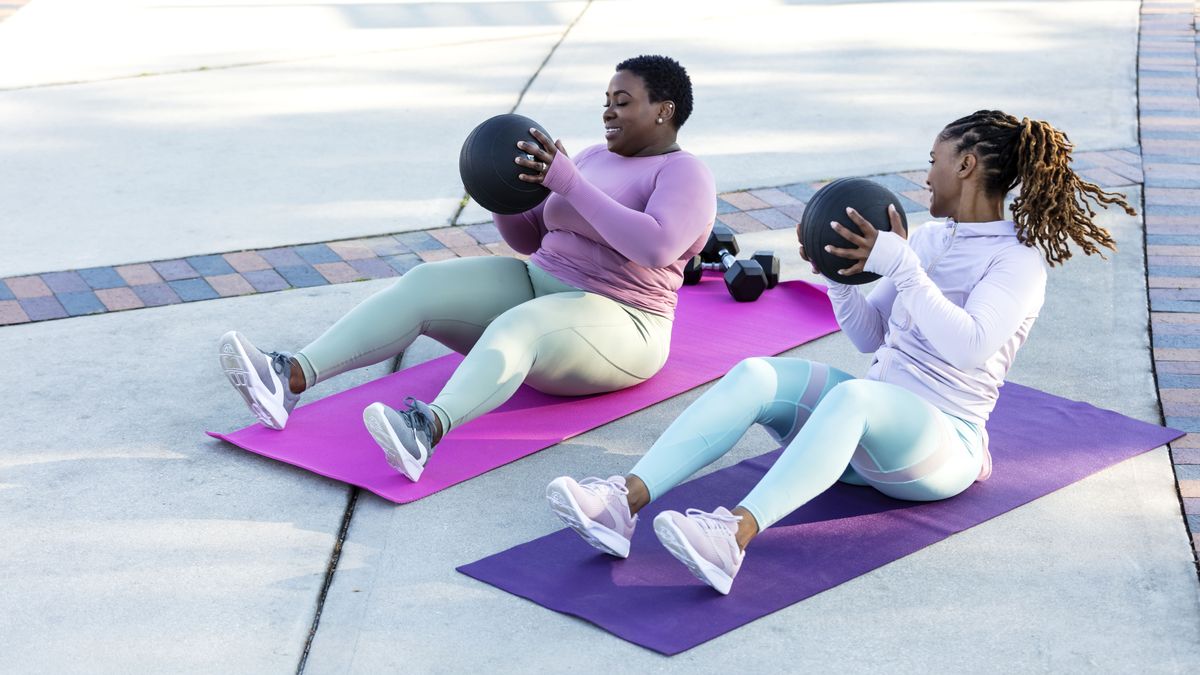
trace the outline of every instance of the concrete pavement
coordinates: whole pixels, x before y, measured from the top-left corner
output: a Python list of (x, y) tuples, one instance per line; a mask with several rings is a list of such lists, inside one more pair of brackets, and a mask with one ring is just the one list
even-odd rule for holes
[[(611, 664), (660, 671), (801, 670), (1190, 672), (1200, 663), (1200, 585), (1167, 449), (1155, 450), (674, 658), (665, 658), (456, 574), (454, 567), (558, 528), (538, 495), (550, 477), (621, 472), (700, 391), (692, 391), (411, 505), (400, 506), (205, 438), (202, 429), (232, 429), (252, 421), (219, 374), (212, 351), (220, 332), (236, 326), (265, 347), (297, 348), (387, 280), (337, 284), (329, 285), (0, 327), (1, 389), (0, 519), (10, 536), (0, 562), (10, 590), (0, 596), (0, 652), (17, 672), (125, 671), (309, 672), (611, 670)], [(0, 120), (20, 132), (0, 137), (0, 198), (10, 207), (0, 251), (0, 279), (47, 279), (33, 275), (445, 227), (455, 216), (462, 193), (452, 160), (466, 131), (484, 116), (518, 105), (578, 149), (594, 140), (600, 96), (613, 63), (633, 53), (660, 51), (678, 55), (697, 81), (697, 111), (681, 139), (715, 169), (722, 191), (800, 184), (834, 176), (920, 169), (933, 134), (950, 118), (987, 105), (1048, 119), (1068, 130), (1084, 152), (1138, 147), (1138, 2), (987, 2), (957, 5), (915, 2), (593, 3), (225, 3), (81, 2), (37, 0), (0, 24)], [(1153, 422), (1161, 418), (1151, 359), (1142, 218), (1105, 214), (1123, 248), (1108, 261), (1075, 260), (1052, 274), (1047, 305), (1011, 379)], [(764, 191), (726, 194), (722, 216), (739, 225), (747, 247), (771, 246), (783, 253), (788, 276), (802, 275), (784, 207)], [(867, 362), (836, 334), (791, 352), (860, 373)], [(387, 372), (384, 364), (322, 386), (312, 400)], [(755, 432), (716, 468), (771, 448), (765, 434)], [(405, 363), (437, 355), (439, 347), (422, 341)], [(1192, 3), (1149, 3), (1146, 7), (1191, 12)], [(327, 594), (322, 594), (334, 550), (341, 551)], [(464, 256), (445, 232), (437, 249)], [(1140, 180), (1127, 179), (1126, 194), (1141, 199)], [(1094, 153), (1092, 171), (1118, 156)], [(469, 206), (457, 224), (479, 220)]]

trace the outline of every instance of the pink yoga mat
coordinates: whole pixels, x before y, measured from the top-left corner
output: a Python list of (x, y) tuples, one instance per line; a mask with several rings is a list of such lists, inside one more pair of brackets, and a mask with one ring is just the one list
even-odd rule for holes
[(367, 489), (395, 503), (414, 501), (720, 377), (739, 361), (749, 356), (774, 355), (838, 330), (825, 290), (804, 282), (784, 282), (751, 303), (737, 303), (730, 298), (720, 277), (707, 275), (700, 285), (682, 288), (672, 339), (671, 354), (665, 368), (645, 383), (625, 390), (594, 396), (568, 398), (545, 395), (525, 386), (498, 409), (454, 430), (437, 446), (419, 482), (413, 483), (392, 469), (362, 423), (362, 410), (375, 400), (399, 408), (408, 395), (427, 401), (433, 399), (463, 358), (456, 354), (442, 357), (295, 409), (284, 431), (274, 431), (257, 424), (228, 434), (208, 433), (244, 449)]

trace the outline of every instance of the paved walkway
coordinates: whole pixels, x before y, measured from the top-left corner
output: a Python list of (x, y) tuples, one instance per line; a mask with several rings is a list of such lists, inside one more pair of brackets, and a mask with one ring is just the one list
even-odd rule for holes
[[(0, 25), (0, 120), (22, 120), (29, 132), (0, 139), (0, 191), (14, 239), (0, 249), (0, 353), (20, 355), (0, 372), (0, 390), (21, 393), (0, 409), (0, 518), (9, 543), (0, 555), (8, 592), (0, 595), (0, 649), (16, 671), (381, 672), (395, 670), (595, 670), (614, 660), (636, 670), (718, 672), (780, 669), (878, 672), (881, 652), (894, 672), (961, 671), (1193, 671), (1200, 662), (1200, 589), (1195, 572), (1200, 515), (1200, 122), (1195, 2), (1058, 2), (946, 3), (740, 3), (735, 14), (723, 3), (534, 2), (441, 4), (332, 0), (321, 4), (38, 0)], [(456, 208), (461, 192), (449, 163), (464, 129), (488, 111), (514, 108), (560, 128), (572, 149), (594, 137), (594, 90), (580, 83), (607, 76), (611, 59), (651, 43), (691, 64), (706, 106), (687, 130), (690, 145), (720, 176), (719, 216), (754, 248), (776, 247), (791, 274), (801, 274), (791, 231), (823, 177), (867, 174), (903, 195), (911, 221), (928, 215), (921, 169), (930, 129), (975, 102), (1061, 122), (1080, 146), (1075, 165), (1088, 179), (1141, 200), (1145, 220), (1104, 212), (1123, 249), (1108, 262), (1075, 259), (1052, 275), (1046, 310), (1013, 373), (1014, 380), (1152, 421), (1166, 420), (1190, 433), (1169, 450), (1155, 450), (672, 659), (658, 658), (593, 628), (463, 578), (452, 568), (557, 528), (531, 494), (562, 471), (604, 475), (621, 471), (700, 390), (670, 400), (404, 508), (203, 438), (199, 429), (231, 429), (250, 420), (211, 362), (212, 339), (233, 326), (292, 346), (422, 260), (510, 253), (477, 207)], [(789, 353), (859, 372), (864, 359), (834, 335)], [(384, 374), (384, 364), (338, 378), (310, 401)], [(772, 448), (770, 439), (750, 434), (726, 464)], [(438, 346), (419, 341), (407, 362), (437, 356)], [(636, 5), (647, 26), (631, 28), (626, 15)]]
[[(1197, 55), (1200, 51), (1193, 20), (1195, 9), (1191, 3), (1150, 1), (1143, 4), (1138, 66), (1140, 147), (1076, 154), (1075, 165), (1086, 178), (1108, 189), (1145, 184), (1145, 219), (1155, 363), (1163, 408), (1169, 424), (1192, 433), (1172, 446), (1182, 501), (1197, 552), (1200, 556), (1200, 164), (1200, 106), (1197, 101)], [(0, 326), (285, 290), (395, 277), (421, 262), (480, 255), (515, 255), (489, 222), (386, 235), (73, 270), (62, 270), (0, 279)], [(794, 229), (807, 200), (823, 183), (815, 182), (723, 193), (718, 198), (718, 220), (739, 232)], [(912, 222), (928, 218), (923, 170), (871, 176), (900, 195)]]

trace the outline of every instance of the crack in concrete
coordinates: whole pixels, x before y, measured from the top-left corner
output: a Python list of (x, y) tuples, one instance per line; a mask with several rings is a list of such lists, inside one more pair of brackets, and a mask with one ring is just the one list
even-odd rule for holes
[[(578, 22), (580, 21), (592, 4), (593, 0), (588, 0), (580, 12), (565, 29), (559, 39), (551, 48), (543, 61), (538, 66), (519, 93), (516, 101), (508, 112), (513, 114), (521, 103), (524, 97), (536, 79)], [(469, 196), (465, 191), (458, 208), (449, 221), (450, 226), (459, 225), (458, 220), (469, 201)]]
[(297, 675), (301, 675), (304, 671), (307, 660), (309, 654), (319, 626), (323, 608), (337, 568), (345, 539), (352, 519), (360, 491), (359, 487), (351, 487), (347, 504), (329, 562), (326, 571), (324, 581), (317, 600), (315, 612), (308, 636), (296, 670)]
[[(326, 571), (324, 581), (318, 596), (312, 624), (296, 669), (296, 675), (303, 675), (310, 652), (319, 628), (323, 609), (337, 569), (343, 547), (353, 516), (360, 491), (359, 487), (351, 487), (348, 501)], [(567, 36), (593, 3), (589, 0), (580, 12), (566, 28), (519, 93), (510, 113), (517, 109), (530, 87)], [(467, 199), (465, 195), (451, 221), (453, 226), (465, 205)], [(395, 357), (392, 366), (393, 373), (400, 368), (403, 351)]]

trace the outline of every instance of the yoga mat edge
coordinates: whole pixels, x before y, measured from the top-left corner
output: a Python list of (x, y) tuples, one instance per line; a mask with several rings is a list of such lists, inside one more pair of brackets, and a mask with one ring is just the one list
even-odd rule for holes
[[(437, 492), (719, 378), (744, 357), (774, 355), (838, 331), (824, 287), (799, 281), (783, 282), (753, 303), (738, 303), (730, 298), (719, 275), (707, 275), (699, 285), (682, 288), (673, 333), (671, 356), (662, 370), (644, 383), (619, 391), (587, 397), (569, 398), (548, 396), (524, 386), (498, 409), (454, 430), (435, 450), (420, 481), (412, 483), (391, 468), (361, 422), (361, 410), (376, 400), (400, 408), (406, 395), (431, 401), (463, 357), (455, 353), (441, 357), (301, 406), (294, 411), (284, 431), (272, 431), (256, 424), (228, 433), (206, 432), (241, 449), (363, 488), (394, 503), (408, 503)], [(757, 319), (754, 334), (748, 335), (738, 326)]]
[[(458, 568), (459, 572), (553, 610), (586, 620), (625, 640), (666, 655), (680, 653), (738, 627), (818, 594), (1077, 482), (1111, 466), (1161, 446), (1183, 435), (1180, 431), (1142, 422), (1084, 403), (1071, 401), (1015, 384), (1007, 384), (993, 420), (992, 444), (997, 460), (994, 477), (947, 501), (920, 503), (895, 501), (869, 488), (838, 484), (758, 537), (729, 596), (720, 596), (696, 580), (659, 545), (647, 525), (660, 510), (733, 506), (781, 451), (760, 455), (679, 486), (640, 514), (631, 558), (621, 561), (598, 554), (569, 530), (560, 530)], [(683, 636), (661, 626), (684, 626)]]

